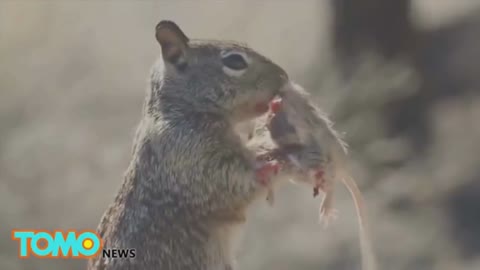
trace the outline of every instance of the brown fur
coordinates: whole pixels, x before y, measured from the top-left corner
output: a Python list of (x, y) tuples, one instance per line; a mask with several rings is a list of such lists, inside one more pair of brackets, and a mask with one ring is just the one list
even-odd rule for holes
[[(234, 237), (246, 219), (245, 211), (257, 197), (265, 195), (266, 189), (256, 178), (256, 166), (255, 155), (245, 145), (234, 129), (240, 121), (247, 121), (262, 114), (256, 109), (258, 104), (268, 104), (288, 80), (286, 73), (279, 66), (246, 46), (228, 42), (190, 41), (175, 23), (163, 20), (157, 26), (156, 38), (161, 46), (163, 58), (153, 67), (150, 86), (144, 105), (143, 116), (135, 136), (132, 159), (126, 173), (124, 181), (113, 202), (102, 217), (98, 230), (106, 248), (136, 248), (136, 257), (132, 259), (119, 259), (109, 260), (99, 257), (90, 260), (88, 266), (90, 270), (137, 270), (151, 269), (174, 270), (217, 270), (234, 269)], [(241, 71), (226, 67), (225, 56), (232, 53), (241, 55), (249, 66)]]

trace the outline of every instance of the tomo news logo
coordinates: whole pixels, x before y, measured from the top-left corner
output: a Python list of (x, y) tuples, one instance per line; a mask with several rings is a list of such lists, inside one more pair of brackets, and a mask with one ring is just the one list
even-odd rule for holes
[(101, 253), (103, 257), (110, 258), (134, 258), (136, 255), (135, 249), (103, 249), (103, 241), (95, 231), (86, 230), (82, 231), (71, 230), (63, 231), (57, 230), (53, 231), (37, 230), (13, 230), (11, 235), (13, 240), (18, 241), (18, 254), (19, 258), (28, 258), (32, 255), (38, 258), (73, 258), (84, 259), (97, 256)]

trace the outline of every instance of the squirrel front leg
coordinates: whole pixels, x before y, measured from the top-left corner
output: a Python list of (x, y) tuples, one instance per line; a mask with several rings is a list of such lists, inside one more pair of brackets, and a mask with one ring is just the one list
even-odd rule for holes
[(215, 158), (210, 166), (218, 168), (210, 178), (217, 183), (211, 186), (216, 188), (212, 192), (212, 196), (219, 198), (215, 200), (212, 199), (212, 212), (225, 213), (241, 212), (257, 198), (267, 193), (272, 184), (273, 177), (279, 172), (279, 164), (274, 161), (263, 162), (252, 160), (242, 154), (230, 152)]

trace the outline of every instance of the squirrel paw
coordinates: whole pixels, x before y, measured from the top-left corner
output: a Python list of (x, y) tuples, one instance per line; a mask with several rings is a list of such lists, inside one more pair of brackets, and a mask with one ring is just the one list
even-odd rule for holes
[(276, 175), (279, 171), (280, 167), (280, 164), (276, 161), (270, 161), (262, 164), (258, 166), (255, 173), (256, 179), (255, 178), (256, 181), (264, 186), (270, 186), (270, 180), (272, 175)]

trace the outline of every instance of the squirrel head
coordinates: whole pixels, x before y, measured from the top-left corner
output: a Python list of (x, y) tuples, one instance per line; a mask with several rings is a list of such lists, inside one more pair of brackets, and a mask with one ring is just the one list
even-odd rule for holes
[(217, 113), (227, 117), (232, 121), (237, 122), (250, 119), (268, 111), (270, 102), (288, 82), (287, 73), (280, 67), (264, 56), (256, 52), (247, 46), (232, 42), (224, 41), (190, 40), (173, 21), (162, 21), (156, 25), (156, 38), (161, 48), (163, 63), (163, 71), (161, 75), (161, 86), (158, 90), (158, 95), (172, 106), (183, 106), (194, 112), (199, 112), (203, 111)]

